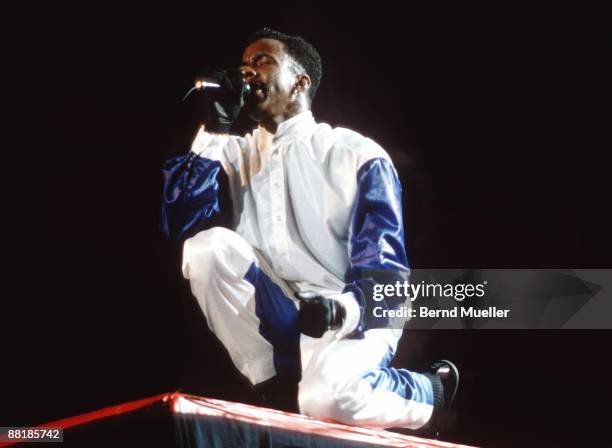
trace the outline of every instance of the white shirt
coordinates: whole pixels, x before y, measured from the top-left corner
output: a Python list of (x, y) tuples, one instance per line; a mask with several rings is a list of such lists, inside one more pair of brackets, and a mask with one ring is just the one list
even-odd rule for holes
[[(323, 294), (340, 293), (345, 287), (344, 277), (350, 261), (348, 245), (351, 214), (357, 190), (357, 172), (362, 165), (373, 158), (384, 158), (390, 161), (388, 154), (374, 141), (348, 129), (316, 123), (310, 111), (305, 111), (280, 124), (275, 135), (260, 127), (243, 137), (207, 133), (203, 127), (194, 140), (191, 151), (202, 157), (220, 162), (228, 176), (233, 204), (234, 230), (263, 255), (275, 273), (297, 291), (313, 290)], [(353, 295), (349, 303), (341, 299), (349, 315), (360, 314)]]

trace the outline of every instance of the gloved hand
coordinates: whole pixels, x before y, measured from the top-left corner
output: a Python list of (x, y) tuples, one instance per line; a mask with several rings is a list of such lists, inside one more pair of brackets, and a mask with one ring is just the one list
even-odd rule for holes
[(346, 314), (344, 307), (337, 301), (332, 299), (328, 299), (316, 293), (308, 291), (296, 293), (296, 297), (300, 300), (300, 306), (298, 316), (299, 328), (300, 332), (309, 336), (320, 339), (327, 330), (333, 330), (341, 328)]
[(232, 124), (236, 119), (244, 105), (245, 99), (248, 92), (248, 86), (244, 79), (242, 72), (238, 69), (232, 69), (214, 73), (214, 77), (218, 80), (221, 88), (207, 91), (206, 106), (205, 128), (208, 132), (217, 133), (229, 133)]

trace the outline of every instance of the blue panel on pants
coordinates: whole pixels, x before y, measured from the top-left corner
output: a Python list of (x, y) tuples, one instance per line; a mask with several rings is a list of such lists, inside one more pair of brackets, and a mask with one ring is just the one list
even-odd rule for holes
[(380, 367), (369, 370), (362, 375), (365, 380), (369, 382), (373, 389), (381, 388), (397, 394), (405, 399), (428, 404), (433, 406), (433, 388), (430, 380), (424, 375), (410, 371), (406, 369), (398, 369), (391, 367), (387, 367), (390, 360), (390, 356), (385, 356)]
[(273, 360), (277, 374), (288, 374), (300, 378), (301, 371), (298, 320), (297, 310), (292, 300), (285, 295), (279, 286), (274, 283), (256, 264), (252, 263), (244, 278), (255, 287), (255, 312), (260, 321), (259, 332), (273, 347)]

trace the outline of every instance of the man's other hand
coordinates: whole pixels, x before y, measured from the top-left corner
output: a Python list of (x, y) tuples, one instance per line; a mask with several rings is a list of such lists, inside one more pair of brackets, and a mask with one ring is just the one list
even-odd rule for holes
[(300, 332), (309, 336), (320, 339), (327, 330), (333, 330), (341, 328), (346, 314), (344, 307), (336, 300), (326, 298), (313, 292), (307, 291), (296, 293), (296, 297), (300, 300), (300, 305), (298, 317), (299, 327)]

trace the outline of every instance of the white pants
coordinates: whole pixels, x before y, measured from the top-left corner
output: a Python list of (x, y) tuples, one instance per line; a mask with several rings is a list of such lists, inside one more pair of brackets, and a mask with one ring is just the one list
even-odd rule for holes
[[(335, 331), (328, 331), (320, 340), (290, 332), (297, 340), (303, 378), (299, 384), (299, 404), (301, 413), (317, 418), (329, 418), (349, 424), (379, 428), (396, 427), (419, 428), (429, 420), (433, 410), (432, 399), (422, 397), (431, 393), (431, 386), (422, 376), (405, 370), (386, 367), (396, 348), (402, 330), (382, 329), (366, 331), (364, 339), (345, 339)], [(280, 357), (275, 354), (276, 338), (262, 335), (262, 323), (273, 328), (277, 322), (262, 322), (262, 319), (274, 320), (259, 312), (262, 303), (256, 303), (256, 287), (245, 277), (256, 269), (264, 273), (259, 278), (267, 277), (267, 285), (276, 288), (276, 301), (287, 312), (297, 314), (298, 305), (289, 286), (272, 272), (263, 258), (238, 234), (225, 228), (216, 227), (199, 233), (185, 242), (182, 268), (184, 277), (190, 280), (191, 289), (206, 317), (208, 325), (225, 347), (238, 370), (255, 385), (274, 376)], [(423, 391), (418, 398), (413, 390), (408, 398), (406, 390), (413, 387), (415, 380)], [(403, 387), (389, 377), (403, 379)], [(260, 294), (257, 301), (273, 300)]]

